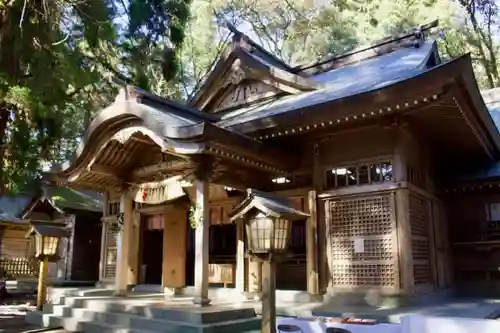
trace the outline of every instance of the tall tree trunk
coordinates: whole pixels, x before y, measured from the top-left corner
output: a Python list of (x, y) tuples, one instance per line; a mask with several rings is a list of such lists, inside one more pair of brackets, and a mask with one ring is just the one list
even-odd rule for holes
[(8, 188), (7, 175), (4, 168), (4, 164), (6, 147), (6, 134), (7, 127), (9, 120), (10, 113), (4, 102), (2, 106), (0, 103), (0, 195), (4, 195)]

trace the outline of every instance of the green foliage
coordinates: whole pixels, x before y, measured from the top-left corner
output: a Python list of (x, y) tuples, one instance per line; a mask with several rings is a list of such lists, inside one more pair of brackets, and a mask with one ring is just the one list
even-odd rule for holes
[[(148, 71), (151, 64), (159, 61), (164, 76), (171, 80), (175, 75), (177, 61), (174, 54), (169, 58), (165, 57), (167, 50), (159, 56), (157, 49), (179, 48), (184, 38), (184, 25), (189, 17), (189, 1), (171, 0), (166, 1), (150, 0), (124, 2), (109, 0), (71, 0), (35, 1), (21, 0), (0, 3), (0, 191), (15, 190), (39, 175), (40, 164), (44, 161), (65, 161), (77, 146), (77, 139), (96, 111), (108, 104), (114, 97), (118, 87), (116, 82), (129, 82), (145, 88), (150, 88), (150, 77)], [(157, 56), (155, 59), (147, 58), (151, 55)]]
[(189, 218), (190, 228), (195, 229), (203, 224), (203, 213), (202, 208), (198, 205), (194, 205), (189, 207)]

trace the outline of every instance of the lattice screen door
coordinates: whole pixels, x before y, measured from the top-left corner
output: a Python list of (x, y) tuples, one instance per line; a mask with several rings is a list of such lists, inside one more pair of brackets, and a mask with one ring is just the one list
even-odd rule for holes
[(330, 200), (326, 200), (327, 224), (329, 221), (330, 247), (331, 251), (332, 283), (333, 287), (349, 287), (368, 286), (391, 287), (395, 286), (397, 281), (397, 256), (394, 252), (393, 231), (395, 227), (394, 204), (394, 193), (389, 193), (370, 196)]

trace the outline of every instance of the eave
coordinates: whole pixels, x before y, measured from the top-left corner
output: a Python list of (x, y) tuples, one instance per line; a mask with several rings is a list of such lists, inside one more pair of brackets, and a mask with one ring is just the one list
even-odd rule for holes
[(464, 62), (461, 74), (457, 81), (462, 90), (468, 93), (463, 95), (468, 97), (467, 101), (473, 113), (478, 119), (479, 130), (483, 132), (486, 140), (493, 146), (494, 150), (493, 154), (496, 159), (500, 158), (500, 134), (485, 104), (476, 81), (471, 61), (470, 60), (470, 55), (467, 55), (469, 61)]
[[(151, 97), (129, 86), (112, 105), (99, 113), (92, 122), (86, 132), (73, 161), (53, 177), (60, 183), (76, 183), (81, 176), (93, 171), (99, 158), (114, 141), (124, 146), (139, 134), (146, 137), (154, 145), (159, 147), (163, 153), (179, 156), (187, 160), (202, 155), (211, 155), (221, 160), (236, 160), (243, 164), (272, 173), (282, 173), (296, 164), (297, 159), (293, 155), (264, 144), (255, 139), (219, 127), (211, 122), (213, 117), (191, 108), (188, 112), (180, 106), (173, 102), (151, 101)], [(162, 109), (156, 108), (156, 103), (161, 103)], [(118, 181), (112, 186), (119, 185), (119, 177), (115, 176)], [(83, 186), (87, 188), (99, 188), (90, 186)]]

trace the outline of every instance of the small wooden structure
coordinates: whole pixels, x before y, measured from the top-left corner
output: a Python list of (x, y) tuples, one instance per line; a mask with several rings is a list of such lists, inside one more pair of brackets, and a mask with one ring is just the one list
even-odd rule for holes
[[(310, 294), (373, 293), (383, 296), (412, 297), (448, 289), (454, 284), (452, 273), (460, 259), (448, 236), (448, 225), (455, 226), (454, 214), (471, 203), (465, 194), (459, 207), (447, 192), (467, 170), (491, 165), (500, 159), (500, 135), (486, 107), (476, 84), (469, 54), (444, 62), (430, 31), (437, 25), (433, 23), (400, 36), (388, 38), (374, 45), (304, 66), (293, 67), (276, 58), (242, 33), (233, 28), (233, 42), (193, 99), (184, 105), (154, 95), (134, 87), (125, 87), (113, 104), (99, 113), (86, 130), (75, 159), (54, 174), (52, 180), (61, 184), (106, 192), (101, 260), (101, 280), (113, 283), (118, 292), (126, 293), (127, 285), (143, 283), (143, 266), (162, 267), (161, 272), (146, 271), (166, 288), (175, 289), (194, 284), (199, 300), (206, 297), (212, 264), (234, 265), (234, 287), (239, 291), (259, 291), (260, 267), (245, 258), (243, 230), (227, 225), (229, 211), (242, 200), (244, 191), (250, 187), (293, 199), (299, 210), (307, 212), (311, 217), (294, 225), (292, 239), (293, 259), (281, 264), (277, 271), (278, 288), (307, 290)], [(160, 256), (151, 254), (150, 247), (163, 249)], [(464, 224), (474, 225), (475, 215)], [(191, 215), (197, 216), (193, 230)]]
[[(61, 257), (63, 259), (56, 263), (49, 263), (49, 274), (51, 278), (98, 281), (98, 270), (100, 250), (102, 206), (99, 195), (95, 193), (78, 191), (71, 189), (45, 185), (39, 195), (26, 194), (22, 195), (0, 197), (0, 269), (13, 279), (34, 277), (38, 275), (38, 269), (37, 264), (29, 254), (30, 245), (25, 236), (32, 223), (41, 222), (67, 227), (71, 232), (71, 238), (63, 240)], [(86, 266), (90, 262), (90, 267)]]
[(25, 220), (20, 219), (19, 216), (30, 200), (30, 196), (24, 195), (19, 195), (14, 197), (8, 196), (4, 196), (0, 197), (0, 207), (1, 211), (0, 216), (0, 277), (4, 274), (11, 279), (30, 277), (35, 277), (38, 273), (37, 263), (28, 256), (28, 243), (24, 236), (29, 228), (29, 222)]
[(56, 226), (64, 226), (70, 233), (69, 237), (63, 239), (60, 247), (62, 260), (49, 263), (49, 276), (64, 280), (97, 281), (99, 277), (100, 243), (102, 231), (101, 221), (102, 213), (102, 198), (98, 193), (86, 191), (78, 191), (73, 189), (46, 184), (42, 187), (40, 195), (33, 196), (21, 213), (21, 217), (31, 223), (46, 223)]

